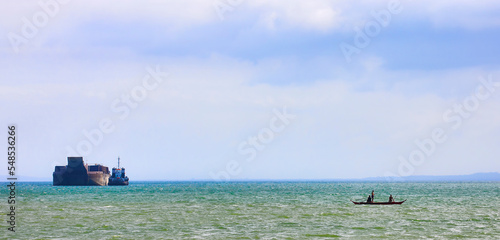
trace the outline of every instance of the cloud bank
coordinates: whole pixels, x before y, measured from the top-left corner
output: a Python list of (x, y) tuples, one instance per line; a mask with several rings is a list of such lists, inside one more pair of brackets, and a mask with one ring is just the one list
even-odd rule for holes
[[(500, 6), (493, 1), (484, 1), (473, 4), (467, 1), (400, 1), (401, 8), (360, 53), (347, 62), (339, 47), (341, 43), (354, 43), (356, 36), (355, 28), (361, 28), (374, 19), (372, 12), (386, 9), (391, 2), (363, 1), (354, 4), (348, 1), (242, 1), (220, 19), (211, 1), (122, 1), (118, 4), (98, 1), (66, 3), (55, 1), (4, 3), (0, 17), (1, 87), (1, 111), (10, 115), (2, 118), (4, 125), (14, 123), (19, 126), (20, 176), (49, 177), (54, 165), (65, 163), (69, 145), (75, 150), (80, 142), (87, 139), (84, 133), (98, 128), (101, 119), (112, 119), (115, 128), (85, 157), (88, 161), (114, 165), (119, 154), (132, 179), (210, 179), (210, 173), (224, 170), (228, 161), (238, 161), (242, 170), (234, 179), (314, 179), (382, 176), (388, 171), (397, 172), (400, 164), (399, 156), (407, 157), (415, 147), (415, 140), (430, 137), (434, 128), (446, 129), (448, 138), (425, 163), (415, 168), (415, 174), (462, 174), (500, 169), (494, 144), (499, 140), (498, 90), (476, 108), (457, 130), (451, 130), (451, 124), (443, 118), (443, 114), (475, 93), (481, 77), (492, 76), (493, 81), (500, 81), (497, 43)], [(268, 126), (274, 110), (286, 107), (297, 118), (249, 163), (238, 151), (238, 145)], [(142, 84), (148, 68), (157, 66), (170, 73), (168, 78), (130, 109), (130, 114), (121, 120), (119, 112), (113, 110), (113, 101), (134, 95), (134, 89)], [(24, 18), (31, 22), (47, 5), (55, 14), (14, 52), (8, 33), (23, 35)]]

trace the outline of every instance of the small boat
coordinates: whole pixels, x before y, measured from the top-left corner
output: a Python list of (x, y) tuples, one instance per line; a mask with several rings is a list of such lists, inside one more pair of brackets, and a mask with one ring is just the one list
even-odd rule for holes
[(108, 185), (112, 185), (125, 186), (129, 185), (129, 179), (126, 175), (125, 172), (125, 168), (120, 168), (120, 159), (118, 156), (118, 167), (116, 168), (112, 168), (112, 174), (109, 178), (109, 182)]
[(351, 200), (351, 202), (352, 202), (357, 205), (359, 204), (376, 205), (391, 205), (395, 204), (400, 205), (406, 201), (406, 198), (404, 201), (396, 202), (356, 202)]

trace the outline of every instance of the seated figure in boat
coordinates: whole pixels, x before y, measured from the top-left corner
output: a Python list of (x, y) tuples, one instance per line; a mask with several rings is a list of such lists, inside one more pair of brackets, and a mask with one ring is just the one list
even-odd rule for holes
[(394, 202), (394, 199), (392, 195), (390, 195), (389, 200), (389, 202)]
[(372, 201), (371, 195), (369, 195), (367, 201), (367, 203), (371, 203)]

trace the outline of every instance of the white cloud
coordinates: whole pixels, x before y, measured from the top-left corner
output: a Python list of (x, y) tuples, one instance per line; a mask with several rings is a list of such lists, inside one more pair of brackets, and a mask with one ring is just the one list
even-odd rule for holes
[[(141, 169), (145, 164), (157, 166), (153, 171), (155, 176), (178, 176), (182, 178), (208, 178), (208, 169), (223, 168), (227, 161), (220, 152), (235, 153), (238, 144), (267, 124), (273, 109), (285, 106), (299, 116), (284, 136), (259, 157), (241, 177), (348, 177), (381, 175), (392, 163), (396, 168), (398, 154), (408, 154), (416, 137), (425, 137), (429, 130), (442, 123), (442, 111), (475, 90), (478, 75), (486, 73), (485, 68), (440, 70), (389, 71), (383, 68), (388, 56), (376, 56), (370, 51), (348, 66), (328, 55), (301, 58), (294, 50), (286, 57), (267, 54), (273, 50), (251, 45), (251, 50), (264, 52), (264, 57), (249, 60), (240, 53), (262, 35), (250, 35), (261, 30), (278, 33), (283, 29), (300, 33), (304, 30), (321, 32), (344, 31), (371, 19), (370, 12), (386, 8), (386, 1), (362, 1), (353, 6), (352, 1), (262, 1), (244, 1), (221, 23), (214, 10), (211, 1), (192, 0), (188, 1), (133, 1), (111, 2), (93, 1), (69, 3), (51, 23), (17, 55), (4, 54), (0, 95), (3, 113), (9, 113), (9, 121), (17, 123), (22, 127), (25, 149), (37, 149), (21, 153), (27, 161), (21, 162), (24, 175), (37, 175), (45, 165), (45, 172), (52, 172), (50, 163), (56, 159), (65, 162), (65, 146), (76, 144), (82, 137), (81, 130), (94, 128), (102, 117), (116, 117), (110, 109), (111, 102), (141, 81), (147, 65), (158, 64), (172, 71), (172, 77), (150, 95), (126, 120), (117, 122), (117, 131), (108, 136), (91, 158), (112, 165), (118, 152), (129, 155), (128, 169)], [(403, 15), (398, 21), (431, 21), (437, 27), (453, 27), (476, 28), (497, 26), (495, 14), (480, 16), (483, 12), (492, 13), (499, 8), (491, 1), (472, 3), (465, 1), (420, 1), (416, 3), (405, 3)], [(465, 127), (445, 151), (455, 152), (439, 160), (448, 171), (466, 171), (470, 155), (466, 154), (469, 148), (478, 149), (490, 142), (498, 142), (498, 98), (492, 98), (470, 122), (474, 130)], [(35, 1), (19, 4), (12, 2), (4, 3), (0, 17), (4, 31), (20, 31), (22, 16), (31, 17), (39, 8)], [(252, 27), (259, 29), (246, 35), (241, 47), (225, 57), (204, 48), (205, 37), (210, 36), (212, 29), (227, 39), (219, 39), (230, 48), (233, 41), (231, 31), (245, 31)], [(180, 55), (161, 52), (162, 48), (142, 49), (147, 44), (164, 44), (164, 39), (180, 38), (171, 49), (183, 48)], [(483, 155), (484, 161), (477, 171), (494, 167), (492, 159), (500, 153), (493, 149)], [(311, 51), (313, 56), (322, 47), (306, 45), (296, 41), (297, 51)], [(186, 29), (209, 24), (202, 35), (182, 34)], [(109, 24), (110, 41), (104, 36), (91, 35), (108, 31), (98, 29), (101, 25)], [(422, 173), (439, 173), (434, 168), (423, 167)], [(129, 32), (127, 27), (138, 22), (145, 23)], [(461, 161), (464, 166), (453, 168), (455, 161)], [(144, 33), (139, 32), (143, 26), (152, 27)], [(186, 57), (191, 49), (196, 50), (192, 57)], [(145, 38), (133, 38), (138, 34), (146, 34)], [(203, 46), (190, 46), (191, 40)], [(147, 41), (152, 34), (159, 39)], [(124, 32), (111, 32), (116, 27)]]
[(297, 27), (314, 30), (327, 31), (332, 29), (337, 26), (340, 22), (338, 10), (336, 10), (335, 6), (327, 1), (262, 1), (248, 1), (249, 8), (260, 12), (260, 17), (270, 24), (266, 25), (271, 29), (274, 29), (275, 22), (281, 22), (285, 28), (293, 27)]
[[(133, 111), (127, 119), (120, 121), (110, 109), (111, 102), (139, 82), (145, 70), (125, 64), (115, 67), (123, 69), (124, 75), (137, 76), (124, 79), (111, 79), (97, 72), (94, 67), (82, 65), (95, 75), (92, 83), (77, 81), (63, 83), (11, 86), (3, 91), (14, 95), (0, 95), (11, 103), (2, 111), (11, 112), (11, 120), (24, 128), (25, 149), (35, 145), (36, 151), (23, 153), (25, 159), (36, 159), (37, 166), (22, 166), (25, 175), (37, 175), (42, 164), (49, 173), (52, 169), (51, 163), (55, 158), (64, 162), (66, 145), (74, 145), (83, 138), (81, 131), (95, 128), (101, 118), (110, 117), (116, 121), (116, 131), (108, 136), (89, 159), (112, 165), (117, 153), (128, 156), (128, 169), (140, 169), (143, 164), (156, 167), (139, 177), (176, 176), (180, 178), (209, 178), (208, 171), (223, 169), (230, 156), (237, 151), (237, 145), (267, 125), (274, 108), (287, 107), (297, 118), (290, 127), (251, 164), (247, 164), (241, 178), (296, 177), (300, 178), (357, 177), (381, 175), (392, 166), (397, 169), (398, 155), (408, 153), (414, 145), (414, 138), (427, 137), (431, 129), (443, 124), (442, 115), (452, 102), (446, 97), (420, 91), (412, 94), (415, 84), (442, 82), (473, 92), (478, 80), (470, 77), (478, 71), (440, 74), (422, 72), (398, 82), (396, 86), (367, 90), (357, 90), (368, 82), (348, 78), (313, 81), (300, 86), (290, 85), (279, 86), (253, 83), (252, 78), (267, 70), (272, 62), (253, 63), (216, 56), (209, 59), (176, 59), (161, 64), (162, 69), (170, 68), (173, 77), (167, 80)], [(468, 122), (477, 130), (470, 132), (464, 123), (464, 135), (458, 136), (458, 143), (450, 142), (458, 152), (480, 147), (485, 142), (497, 139), (494, 129), (499, 129), (498, 121), (487, 120), (492, 114), (479, 114)], [(400, 78), (399, 74), (378, 70), (378, 75), (368, 72), (367, 81), (384, 83), (389, 78)], [(478, 113), (491, 113), (500, 106), (493, 99), (482, 106)], [(450, 167), (457, 161), (468, 162), (465, 158), (433, 159), (448, 162)], [(420, 174), (436, 171), (423, 167)], [(61, 149), (57, 151), (43, 152), (44, 148)], [(498, 153), (493, 150), (485, 158), (490, 158)], [(492, 161), (483, 163), (485, 172)], [(299, 169), (309, 169), (313, 172), (304, 172)], [(45, 141), (48, 133), (52, 141)], [(454, 171), (464, 171), (462, 166)], [(65, 77), (54, 74), (54, 78)]]
[[(260, 0), (256, 1), (249, 1), (239, 8), (249, 7), (246, 11), (256, 11), (262, 20), (269, 21), (271, 15), (274, 22), (281, 22), (283, 28), (290, 28), (294, 27), (322, 31), (351, 31), (354, 26), (359, 26), (372, 19), (371, 12), (387, 9), (390, 2), (399, 2), (403, 10), (397, 21), (429, 20), (437, 27), (457, 27), (469, 29), (475, 29), (489, 27), (498, 27), (500, 24), (500, 6), (495, 0), (487, 1), (473, 2), (464, 0), (458, 1), (433, 1), (429, 0), (419, 1), (409, 1), (405, 0), (395, 1), (381, 1), (367, 0), (354, 2), (343, 0), (329, 1), (325, 0), (307, 1), (295, 1), (277, 0), (271, 1)], [(244, 9), (239, 12), (245, 14)]]
[[(92, 20), (115, 21), (120, 21), (128, 23), (135, 21), (148, 21), (161, 23), (162, 22), (169, 25), (175, 25), (188, 26), (192, 24), (198, 24), (217, 20), (210, 1), (200, 0), (187, 0), (183, 1), (169, 0), (165, 1), (153, 0), (138, 1), (126, 0), (118, 2), (110, 1), (87, 1), (83, 2), (77, 1), (69, 1), (63, 5), (56, 0), (42, 0), (41, 2), (51, 3), (55, 1), (59, 7), (58, 14), (64, 15), (70, 17), (64, 20), (76, 23)], [(17, 25), (23, 15), (30, 19), (35, 12), (44, 10), (36, 0), (32, 1), (24, 1), (20, 4), (17, 2), (3, 2), (1, 18), (5, 28), (7, 24)]]
[(436, 27), (440, 28), (455, 27), (469, 29), (481, 29), (491, 27), (500, 27), (500, 6), (497, 1), (492, 0), (480, 1), (469, 1), (465, 0), (449, 1), (429, 1), (414, 1), (408, 4), (408, 10), (412, 9), (408, 14), (411, 16), (416, 16), (422, 19), (429, 19)]
[[(126, 0), (118, 3), (111, 1), (71, 1), (66, 4), (61, 4), (57, 15), (53, 21), (60, 21), (60, 26), (73, 27), (87, 21), (120, 22), (124, 24), (143, 21), (158, 25), (168, 26), (175, 29), (183, 29), (199, 25), (221, 23), (211, 1), (199, 0), (190, 0), (178, 1), (174, 0), (164, 1), (153, 0), (141, 1)], [(323, 32), (347, 28), (351, 31), (353, 27), (371, 19), (370, 12), (385, 9), (390, 1), (381, 1), (367, 0), (354, 2), (345, 0), (330, 1), (326, 0), (305, 1), (291, 0), (258, 0), (252, 1), (248, 0), (235, 7), (225, 21), (232, 21), (231, 16), (235, 19), (242, 17), (249, 22), (268, 22), (266, 26), (272, 30), (272, 26), (288, 28), (301, 28), (315, 30)], [(448, 26), (470, 28), (479, 28), (500, 25), (499, 8), (497, 1), (485, 1), (473, 2), (464, 0), (458, 1), (410, 1), (400, 0), (404, 15), (420, 19), (429, 19), (438, 26)], [(35, 13), (42, 10), (37, 0), (20, 2), (3, 2), (0, 17), (1, 27), (9, 31), (17, 31), (22, 27), (22, 17), (31, 19)]]

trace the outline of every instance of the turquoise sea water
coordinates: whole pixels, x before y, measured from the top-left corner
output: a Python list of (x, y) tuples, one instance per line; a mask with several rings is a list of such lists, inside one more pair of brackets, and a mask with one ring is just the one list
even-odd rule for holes
[[(200, 182), (132, 182), (130, 186), (84, 187), (55, 187), (48, 183), (17, 183), (17, 223), (16, 234), (6, 231), (7, 191), (2, 190), (0, 203), (2, 218), (0, 236), (4, 239), (220, 239), (288, 239), (371, 238), (409, 239), (422, 238), (457, 238), (500, 239), (500, 183), (343, 183), (321, 182), (250, 182), (228, 183)], [(380, 206), (354, 205), (349, 200), (365, 200), (373, 188), (376, 194), (376, 201), (385, 201), (392, 193), (398, 200), (408, 199), (403, 205)], [(4, 190), (7, 184), (3, 183)]]

